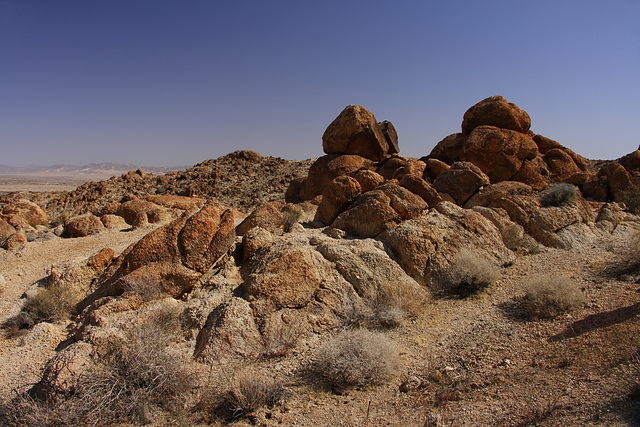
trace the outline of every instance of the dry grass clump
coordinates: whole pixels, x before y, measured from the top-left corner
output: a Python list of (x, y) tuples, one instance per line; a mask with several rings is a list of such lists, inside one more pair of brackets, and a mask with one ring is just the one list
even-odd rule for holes
[(290, 396), (290, 392), (280, 383), (274, 380), (268, 379), (255, 373), (245, 373), (236, 379), (229, 390), (224, 393), (222, 400), (218, 408), (218, 412), (227, 416), (224, 418), (239, 418), (250, 414), (263, 407), (272, 407), (284, 404)]
[(461, 297), (465, 297), (476, 293), (488, 287), (497, 281), (500, 276), (496, 265), (480, 253), (470, 250), (464, 250), (458, 254), (448, 268), (443, 271), (441, 281), (442, 290), (447, 293)]
[(377, 329), (388, 329), (398, 327), (408, 318), (414, 318), (422, 314), (427, 310), (431, 297), (429, 291), (418, 285), (416, 287), (402, 286), (391, 286), (383, 290), (379, 290), (370, 307), (363, 311), (354, 311), (347, 316), (348, 320), (346, 323), (349, 326), (353, 326)]
[[(35, 427), (78, 425), (111, 425), (128, 421), (146, 424), (152, 422), (157, 407), (172, 412), (180, 410), (190, 389), (190, 377), (185, 368), (185, 361), (167, 349), (176, 338), (173, 327), (161, 323), (168, 318), (163, 315), (148, 320), (130, 330), (124, 331), (123, 336), (107, 346), (105, 353), (94, 366), (81, 373), (71, 391), (54, 397), (47, 401), (36, 399), (27, 392), (21, 393), (9, 403), (5, 404), (4, 413), (0, 413), (0, 425)], [(60, 364), (62, 370), (67, 365)]]
[(534, 319), (543, 318), (553, 318), (561, 314), (572, 310), (584, 303), (585, 297), (578, 284), (570, 278), (565, 276), (545, 275), (540, 275), (529, 279), (525, 285), (525, 289), (526, 293), (521, 303), (523, 308), (529, 316)]
[(41, 322), (55, 322), (67, 319), (74, 311), (77, 298), (71, 289), (60, 284), (56, 284), (49, 287), (40, 289), (36, 294), (30, 297), (25, 301), (19, 314), (5, 321), (3, 327), (7, 332), (9, 336), (14, 336), (18, 334), (23, 330), (28, 329)]
[(282, 211), (281, 214), (283, 222), (285, 232), (289, 232), (295, 224), (299, 222), (299, 221), (302, 216), (302, 211), (298, 208), (287, 209)]
[(566, 183), (556, 183), (548, 187), (540, 196), (540, 201), (543, 206), (560, 206), (574, 202), (579, 198), (579, 190), (573, 185)]
[(315, 364), (315, 371), (332, 385), (339, 388), (354, 386), (365, 386), (382, 384), (393, 378), (399, 366), (399, 355), (396, 347), (383, 333), (369, 331), (365, 329), (343, 331), (320, 348)]

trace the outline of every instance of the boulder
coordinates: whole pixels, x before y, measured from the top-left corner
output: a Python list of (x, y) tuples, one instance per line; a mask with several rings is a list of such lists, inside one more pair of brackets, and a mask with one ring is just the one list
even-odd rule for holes
[(455, 133), (446, 137), (435, 146), (427, 157), (430, 159), (436, 159), (449, 165), (460, 160), (460, 155), (466, 142), (466, 136), (459, 133)]
[(541, 154), (545, 155), (549, 151), (554, 149), (558, 149), (563, 151), (570, 156), (573, 161), (578, 168), (582, 171), (587, 171), (588, 167), (585, 158), (577, 154), (571, 150), (557, 142), (541, 135), (536, 134), (532, 138), (538, 147)]
[(90, 213), (89, 213), (69, 218), (64, 222), (64, 234), (70, 237), (85, 237), (91, 235), (97, 234), (105, 230), (104, 225), (98, 217)]
[(600, 202), (605, 202), (609, 201), (609, 193), (606, 181), (606, 177), (602, 177), (602, 179), (598, 178), (587, 181), (583, 184), (582, 189), (582, 193), (584, 197), (593, 200)]
[(336, 228), (358, 237), (374, 237), (404, 220), (412, 218), (418, 215), (427, 207), (427, 203), (420, 197), (394, 182), (389, 182), (373, 190), (363, 194), (345, 211), (340, 214), (330, 226)]
[(484, 186), (489, 185), (489, 179), (478, 167), (471, 163), (467, 162), (454, 162), (449, 170), (440, 174), (434, 182), (433, 187), (440, 193), (446, 193), (452, 196), (458, 205), (463, 205), (476, 191)]
[[(298, 198), (301, 200), (311, 200), (323, 193), (333, 179), (342, 175), (350, 175), (362, 169), (371, 169), (373, 162), (360, 156), (354, 155), (336, 155), (334, 154), (321, 157), (310, 167), (307, 178), (293, 185), (299, 185), (299, 191)], [(291, 193), (287, 191), (288, 196), (287, 202), (294, 198), (292, 189)]]
[(528, 160), (524, 160), (519, 170), (511, 179), (511, 180), (525, 183), (529, 185), (534, 189), (539, 191), (543, 189), (547, 186), (550, 173), (542, 157), (537, 155), (534, 159)]
[(610, 162), (602, 167), (598, 173), (598, 176), (606, 180), (606, 184), (610, 200), (613, 201), (620, 202), (624, 201), (627, 192), (635, 187), (635, 186), (631, 179), (631, 175), (627, 171), (622, 165), (616, 162)]
[(9, 251), (18, 251), (25, 247), (28, 241), (28, 240), (24, 232), (18, 231), (9, 236), (2, 245), (2, 249), (3, 248)]
[(326, 189), (323, 195), (322, 200), (316, 212), (315, 220), (328, 225), (332, 223), (338, 215), (358, 197), (362, 191), (360, 184), (356, 179), (349, 176), (341, 176), (334, 179)]
[(508, 103), (504, 97), (500, 96), (492, 96), (481, 101), (467, 110), (464, 115), (462, 125), (462, 131), (463, 135), (470, 135), (474, 129), (480, 126), (487, 125), (510, 130), (522, 133), (527, 133), (531, 125), (531, 120), (528, 114), (513, 103)]
[(374, 115), (365, 108), (359, 105), (348, 105), (340, 114), (327, 128), (322, 137), (323, 143), (323, 149), (326, 154), (354, 154), (375, 161), (379, 161), (385, 158), (389, 152), (389, 145), (381, 128), (378, 124)]
[(260, 227), (273, 233), (282, 229), (284, 225), (281, 210), (285, 204), (275, 201), (262, 204), (252, 211), (236, 228), (236, 235), (241, 236), (254, 227)]
[(636, 150), (624, 156), (616, 161), (621, 164), (627, 171), (631, 173), (631, 172), (640, 170), (640, 150)]
[(571, 156), (565, 151), (559, 148), (554, 148), (547, 151), (543, 157), (553, 178), (557, 181), (562, 181), (569, 177), (582, 171), (576, 164)]
[(157, 194), (155, 195), (148, 195), (143, 197), (143, 199), (150, 202), (163, 207), (172, 209), (187, 210), (199, 209), (201, 207), (206, 203), (206, 199), (201, 198), (172, 195), (163, 195)]
[(106, 229), (120, 229), (127, 228), (128, 224), (126, 222), (123, 217), (113, 214), (105, 214), (100, 217), (100, 220), (103, 224)]
[(460, 160), (470, 162), (476, 165), (488, 176), (492, 183), (509, 180), (518, 172), (524, 161), (534, 159), (539, 153), (536, 145), (529, 136), (512, 130), (501, 129), (491, 126), (479, 126), (472, 131), (467, 140), (460, 155)]
[(583, 199), (579, 198), (577, 201), (558, 207), (553, 206), (540, 208), (531, 216), (530, 223), (530, 235), (545, 246), (569, 249), (571, 246), (557, 234), (563, 229), (574, 224), (584, 224), (594, 222), (596, 218), (591, 208)]
[(399, 153), (398, 136), (394, 126), (391, 122), (387, 121), (379, 122), (378, 125), (389, 147), (388, 154), (395, 154)]
[(450, 165), (440, 160), (433, 158), (429, 158), (425, 160), (426, 167), (423, 175), (424, 179), (432, 182), (436, 180), (439, 175), (449, 169)]
[(360, 183), (361, 190), (363, 193), (374, 189), (381, 185), (385, 180), (383, 176), (371, 170), (366, 169), (362, 169), (350, 175)]
[(121, 203), (116, 212), (116, 214), (123, 217), (128, 224), (139, 223), (144, 222), (144, 217), (150, 223), (156, 223), (170, 220), (171, 216), (164, 208), (146, 200), (134, 198), (135, 199)]
[(5, 240), (10, 236), (16, 232), (15, 228), (12, 226), (7, 222), (2, 219), (0, 219), (0, 244), (4, 243)]
[(440, 203), (436, 208), (423, 212), (420, 216), (402, 223), (382, 234), (380, 238), (388, 243), (400, 265), (415, 280), (437, 290), (440, 285), (441, 276), (459, 253), (467, 249), (480, 250), (489, 259), (494, 261), (498, 267), (514, 259), (513, 253), (505, 247), (500, 232), (493, 223), (478, 213), (445, 201)]
[(388, 180), (396, 178), (399, 179), (405, 175), (410, 175), (422, 177), (426, 168), (426, 164), (420, 160), (407, 158), (399, 156), (394, 156), (385, 160), (377, 170), (378, 173)]
[(434, 207), (443, 200), (441, 195), (438, 192), (430, 183), (419, 177), (409, 175), (405, 175), (399, 182), (400, 185), (415, 194), (419, 196), (426, 202), (428, 207)]
[(243, 263), (244, 263), (261, 249), (270, 245), (275, 240), (275, 236), (270, 232), (260, 227), (256, 227), (251, 229), (243, 235), (242, 241), (243, 255)]
[(235, 243), (235, 231), (232, 211), (222, 206), (212, 198), (200, 210), (193, 212), (185, 212), (182, 216), (167, 224), (150, 232), (137, 242), (128, 247), (102, 274), (97, 280), (97, 289), (80, 303), (79, 308), (83, 309), (104, 297), (120, 295), (127, 290), (144, 289), (144, 293), (157, 294), (165, 293), (175, 298), (179, 298), (191, 291), (202, 275), (217, 264)]
[(48, 223), (48, 219), (46, 213), (37, 204), (25, 199), (19, 199), (3, 206), (1, 213), (5, 220), (15, 216), (16, 218), (13, 220), (16, 225), (12, 224), (14, 227), (18, 224), (23, 223), (27, 224), (32, 227), (39, 225), (44, 225)]

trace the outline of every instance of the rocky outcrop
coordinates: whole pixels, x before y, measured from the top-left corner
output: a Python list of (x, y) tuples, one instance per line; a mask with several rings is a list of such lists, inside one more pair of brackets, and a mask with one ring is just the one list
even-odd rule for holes
[(31, 201), (24, 199), (19, 199), (3, 205), (0, 212), (0, 219), (3, 219), (13, 226), (22, 229), (26, 227), (33, 227), (37, 225), (43, 225), (48, 223), (47, 215), (41, 207)]
[(151, 232), (123, 252), (103, 275), (97, 285), (97, 290), (86, 298), (80, 305), (81, 310), (102, 297), (119, 295), (129, 289), (142, 287), (151, 288), (157, 294), (167, 294), (177, 299), (193, 288), (199, 278), (213, 266), (229, 251), (235, 240), (235, 231), (232, 211), (224, 207), (214, 200), (210, 200), (198, 211), (185, 214), (179, 218)]
[(466, 249), (473, 249), (483, 251), (487, 257), (495, 262), (496, 268), (514, 259), (513, 253), (505, 247), (500, 232), (494, 224), (477, 212), (459, 207), (449, 202), (442, 202), (436, 207), (413, 219), (404, 222), (389, 230), (379, 237), (388, 243), (401, 266), (411, 277), (435, 290), (439, 290), (442, 285), (440, 282), (442, 273), (460, 252)]

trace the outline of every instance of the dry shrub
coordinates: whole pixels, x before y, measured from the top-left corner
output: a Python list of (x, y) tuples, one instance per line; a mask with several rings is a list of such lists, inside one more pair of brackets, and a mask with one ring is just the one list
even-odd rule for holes
[(9, 336), (15, 336), (23, 330), (28, 329), (41, 322), (56, 322), (68, 319), (74, 310), (77, 299), (72, 290), (62, 284), (56, 284), (47, 288), (40, 289), (35, 295), (30, 297), (25, 301), (21, 310), (17, 315), (5, 321), (3, 325)]
[(282, 211), (281, 214), (284, 226), (284, 231), (287, 232), (291, 231), (292, 227), (299, 221), (302, 215), (302, 211), (298, 208), (287, 209)]
[(526, 293), (521, 302), (523, 308), (531, 318), (535, 319), (540, 318), (552, 318), (576, 308), (584, 302), (585, 298), (583, 293), (577, 284), (570, 278), (565, 276), (545, 275), (541, 275), (530, 278), (525, 284), (525, 289)]
[(139, 294), (142, 298), (144, 302), (148, 302), (157, 299), (161, 297), (160, 285), (156, 279), (149, 277), (138, 277), (132, 278), (126, 275), (122, 280), (122, 285), (124, 292), (130, 291)]
[(640, 214), (640, 186), (638, 186), (626, 192), (623, 199), (626, 206), (629, 211), (635, 214)]
[(444, 292), (462, 297), (468, 296), (478, 292), (492, 285), (499, 277), (499, 273), (495, 264), (478, 252), (470, 250), (463, 250), (458, 254), (450, 265), (443, 271), (441, 281), (441, 287)]
[(566, 183), (556, 183), (548, 187), (540, 196), (540, 201), (543, 206), (561, 206), (565, 204), (569, 204), (575, 202), (579, 196), (579, 190), (574, 185)]
[(396, 346), (382, 333), (369, 331), (365, 329), (343, 331), (320, 348), (315, 365), (316, 372), (332, 385), (339, 388), (354, 386), (363, 386), (383, 384), (393, 378), (399, 366), (399, 356)]
[(152, 422), (155, 407), (174, 412), (181, 409), (190, 387), (191, 378), (186, 371), (184, 360), (167, 349), (176, 338), (174, 326), (165, 324), (168, 318), (166, 313), (161, 313), (124, 332), (122, 338), (111, 342), (101, 359), (96, 361), (95, 366), (80, 374), (74, 388), (66, 395), (60, 395), (49, 401), (35, 399), (27, 392), (21, 393), (5, 406), (6, 410), (0, 414), (0, 425), (37, 427), (78, 425), (111, 425), (128, 421), (147, 423)]
[(273, 407), (279, 405), (283, 405), (290, 396), (290, 392), (279, 382), (260, 376), (259, 374), (247, 372), (238, 377), (234, 382), (229, 390), (223, 395), (222, 400), (217, 409), (220, 414), (225, 415), (225, 418), (237, 418), (248, 415), (263, 407)]
[(427, 309), (431, 295), (426, 289), (420, 286), (413, 287), (405, 286), (392, 287), (392, 286), (386, 289), (378, 291), (369, 309), (362, 311), (354, 311), (348, 315), (347, 325), (352, 326), (379, 329), (386, 329), (398, 327), (408, 318), (414, 318), (424, 313)]

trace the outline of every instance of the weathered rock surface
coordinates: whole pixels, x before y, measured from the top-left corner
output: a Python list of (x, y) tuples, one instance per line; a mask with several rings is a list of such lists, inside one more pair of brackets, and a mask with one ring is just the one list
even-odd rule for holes
[(509, 103), (503, 96), (492, 96), (481, 101), (470, 108), (465, 112), (462, 124), (462, 133), (467, 136), (476, 128), (480, 126), (487, 125), (516, 131), (522, 133), (527, 133), (531, 125), (531, 120), (528, 114), (513, 103)]
[[(386, 138), (374, 115), (365, 108), (359, 105), (348, 105), (340, 114), (327, 128), (322, 138), (324, 153), (329, 154), (354, 154), (375, 161), (380, 161), (389, 154), (390, 148)], [(391, 139), (395, 137), (395, 146), (392, 150), (397, 152), (397, 135), (392, 126), (385, 125), (387, 134)]]
[(98, 217), (90, 213), (88, 213), (83, 215), (72, 217), (66, 220), (64, 224), (64, 233), (70, 237), (85, 237), (91, 235), (97, 234), (105, 230), (104, 225)]
[(490, 184), (489, 177), (473, 164), (468, 162), (455, 162), (448, 170), (440, 173), (432, 186), (440, 193), (446, 193), (452, 196), (458, 205), (462, 205), (479, 189)]
[(259, 206), (248, 215), (236, 228), (236, 234), (241, 236), (250, 230), (255, 227), (260, 227), (269, 231), (272, 233), (282, 229), (284, 224), (281, 212), (284, 205), (282, 202), (269, 202)]
[(316, 214), (315, 219), (326, 225), (331, 224), (340, 213), (356, 199), (362, 192), (362, 188), (358, 180), (349, 176), (341, 176), (334, 179), (326, 189), (323, 195), (322, 200), (318, 207)]
[(461, 251), (468, 249), (480, 250), (496, 263), (496, 267), (514, 260), (514, 255), (504, 244), (499, 230), (493, 223), (480, 214), (472, 210), (464, 209), (449, 202), (441, 202), (436, 208), (424, 212), (418, 217), (404, 222), (389, 230), (379, 237), (388, 243), (401, 266), (411, 277), (435, 290), (439, 290), (443, 286), (440, 282), (443, 271)]

